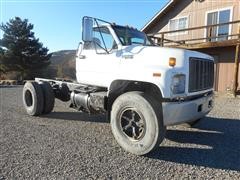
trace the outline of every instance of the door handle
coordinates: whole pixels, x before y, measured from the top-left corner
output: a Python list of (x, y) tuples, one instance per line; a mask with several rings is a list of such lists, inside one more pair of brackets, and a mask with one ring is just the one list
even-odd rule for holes
[(132, 55), (123, 55), (122, 57), (126, 59), (133, 59), (134, 56)]

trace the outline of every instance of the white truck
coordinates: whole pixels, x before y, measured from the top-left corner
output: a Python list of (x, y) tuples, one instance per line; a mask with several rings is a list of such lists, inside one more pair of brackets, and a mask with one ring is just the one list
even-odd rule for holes
[(148, 153), (160, 144), (163, 140), (167, 126), (185, 123), (193, 123), (206, 115), (213, 107), (214, 62), (212, 57), (206, 54), (187, 50), (161, 47), (156, 45), (142, 32), (127, 26), (122, 26), (107, 22), (96, 18), (88, 17), (84, 17), (82, 23), (82, 41), (79, 45), (76, 55), (76, 72), (77, 82), (71, 82), (37, 78), (34, 81), (26, 83), (23, 89), (23, 103), (26, 110), (29, 115), (35, 116), (52, 112), (54, 105), (54, 100), (57, 98), (65, 102), (70, 101), (70, 107), (74, 108), (80, 111), (93, 114), (100, 113), (106, 113), (107, 117), (110, 121), (113, 135), (120, 146), (127, 151), (137, 155), (143, 155)]

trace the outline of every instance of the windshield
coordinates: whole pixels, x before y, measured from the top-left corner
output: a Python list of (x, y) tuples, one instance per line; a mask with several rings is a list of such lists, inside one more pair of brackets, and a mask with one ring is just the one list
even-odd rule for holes
[(145, 45), (149, 46), (153, 46), (154, 44), (146, 35), (146, 34), (142, 32), (132, 28), (120, 26), (112, 26), (116, 33), (119, 39), (124, 46), (135, 44)]

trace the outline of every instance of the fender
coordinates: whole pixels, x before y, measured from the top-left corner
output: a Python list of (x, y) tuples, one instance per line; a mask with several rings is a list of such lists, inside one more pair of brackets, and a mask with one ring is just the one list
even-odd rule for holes
[(118, 96), (127, 92), (134, 91), (139, 91), (144, 92), (151, 95), (152, 96), (161, 104), (163, 97), (162, 99), (162, 94), (160, 89), (155, 84), (147, 82), (136, 81), (124, 80), (116, 80), (112, 82), (109, 88), (108, 95), (107, 108), (108, 114), (109, 112), (110, 114), (112, 105)]

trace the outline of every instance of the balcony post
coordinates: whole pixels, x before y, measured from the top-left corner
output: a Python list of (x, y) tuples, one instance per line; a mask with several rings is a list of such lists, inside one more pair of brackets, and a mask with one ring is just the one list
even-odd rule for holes
[(234, 76), (233, 89), (233, 93), (234, 97), (236, 97), (238, 85), (238, 81), (239, 65), (239, 59), (240, 43), (240, 27), (239, 25), (238, 36), (238, 42), (236, 46), (235, 59), (234, 72)]
[(161, 45), (163, 48), (164, 44), (164, 33), (162, 33), (161, 36)]

